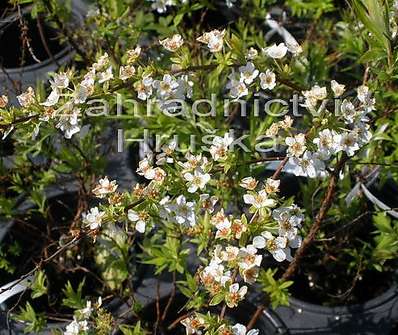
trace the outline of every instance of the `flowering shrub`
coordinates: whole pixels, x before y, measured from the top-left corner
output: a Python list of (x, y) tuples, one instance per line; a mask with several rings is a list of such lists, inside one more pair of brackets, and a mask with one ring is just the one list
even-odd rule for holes
[[(133, 8), (123, 3), (107, 13), (107, 4), (100, 0), (98, 11), (90, 11), (87, 20), (98, 28), (87, 43), (92, 47), (98, 40), (106, 44), (95, 53), (87, 51), (87, 64), (80, 70), (69, 67), (52, 74), (46, 94), (30, 87), (16, 97), (20, 106), (12, 106), (6, 94), (0, 97), (0, 128), (2, 139), (17, 138), (18, 148), (23, 148), (29, 140), (36, 143), (15, 166), (29, 166), (30, 151), (45, 158), (47, 162), (29, 182), (40, 186), (28, 192), (41, 213), (46, 213), (44, 187), (69, 174), (78, 185), (79, 205), (68, 233), (61, 237), (56, 255), (63, 254), (83, 240), (89, 240), (90, 255), (102, 283), (101, 299), (83, 296), (84, 280), (75, 289), (69, 281), (63, 291), (62, 305), (74, 310), (73, 321), (64, 327), (64, 334), (108, 334), (117, 327), (127, 334), (144, 334), (166, 322), (169, 332), (182, 324), (187, 334), (257, 335), (259, 330), (253, 329), (263, 309), (288, 304), (289, 290), (306, 253), (319, 234), (327, 240), (322, 229), (329, 211), (340, 218), (348, 207), (354, 211), (351, 177), (360, 176), (362, 159), (366, 161), (382, 150), (384, 123), (379, 111), (387, 106), (372, 81), (369, 67), (355, 71), (356, 80), (341, 80), (341, 72), (322, 73), (325, 55), (314, 54), (317, 44), (311, 44), (312, 30), (302, 44), (287, 36), (281, 41), (267, 41), (264, 30), (251, 27), (242, 19), (229, 28), (224, 26), (186, 30), (178, 29), (180, 23), (199, 12), (205, 16), (205, 3), (192, 4), (188, 1), (149, 1), (139, 4), (133, 21), (129, 16)], [(134, 173), (146, 182), (133, 182), (126, 186), (104, 172), (104, 160), (98, 141), (109, 144), (108, 130), (117, 123), (120, 128), (117, 133), (118, 149), (123, 149), (128, 136), (135, 139), (153, 131), (144, 141), (147, 149)], [(158, 277), (167, 272), (172, 276), (172, 290), (162, 314), (158, 305), (154, 325), (140, 318), (137, 294), (132, 283), (138, 264), (144, 266), (147, 276)], [(102, 301), (107, 293), (132, 301), (134, 326), (122, 325), (108, 310)], [(254, 314), (247, 316), (247, 325), (237, 323), (227, 315), (231, 309), (239, 309), (245, 299), (260, 292), (266, 296)], [(47, 294), (47, 280), (42, 267), (56, 258), (47, 255), (29, 275), (36, 274), (32, 285), (33, 299)], [(313, 6), (292, 5), (292, 14), (317, 19), (334, 6), (313, 0)], [(377, 53), (384, 46), (387, 50), (378, 60), (382, 69), (392, 69), (391, 47), (383, 42), (389, 35), (370, 28)], [(391, 229), (379, 235), (367, 266), (382, 270), (385, 240), (394, 236)], [(39, 331), (45, 322), (28, 301), (16, 317), (30, 324), (28, 331)], [(307, 181), (293, 196), (287, 196), (282, 187), (284, 176), (290, 173)], [(184, 313), (169, 321), (171, 305), (178, 294), (185, 296)], [(30, 175), (22, 168), (12, 182), (17, 191), (22, 189), (21, 177)], [(354, 247), (341, 253), (360, 260), (359, 273), (364, 259)], [(348, 39), (344, 35), (350, 22), (344, 22), (338, 48), (347, 48)], [(377, 227), (388, 227), (392, 223), (379, 214), (373, 217)], [(14, 202), (2, 199), (1, 207), (12, 218)], [(254, 1), (252, 6), (265, 15), (265, 1)], [(256, 13), (246, 13), (251, 3), (242, 1), (242, 12), (255, 20)], [(373, 75), (386, 90), (391, 83)], [(235, 1), (226, 1), (226, 8), (234, 8)], [(365, 28), (361, 26), (355, 33), (362, 37)], [(362, 50), (355, 57), (371, 57)], [(319, 251), (329, 255), (327, 243)], [(166, 13), (173, 10), (179, 13), (174, 18)], [(348, 260), (350, 273), (357, 269)], [(76, 32), (77, 36), (86, 36), (84, 32)]]

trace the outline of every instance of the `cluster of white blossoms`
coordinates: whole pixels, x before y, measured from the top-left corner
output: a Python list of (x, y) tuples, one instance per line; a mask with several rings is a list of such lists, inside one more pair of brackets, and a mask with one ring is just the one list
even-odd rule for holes
[[(191, 315), (180, 322), (185, 326), (186, 330), (186, 334), (199, 334), (197, 335), (205, 334), (205, 332), (209, 327), (204, 316), (198, 313), (194, 313), (196, 314)], [(224, 324), (220, 326), (215, 330), (216, 334), (225, 335), (259, 335), (259, 329), (254, 329), (248, 330), (246, 326), (241, 324), (237, 323), (235, 325), (231, 326)]]
[[(115, 78), (115, 75), (108, 55), (105, 53), (89, 68), (80, 83), (71, 85), (70, 77), (72, 76), (72, 71), (52, 74), (52, 78), (49, 82), (51, 88), (51, 92), (45, 101), (39, 104), (45, 109), (39, 118), (39, 122), (35, 128), (38, 133), (41, 122), (47, 122), (52, 119), (56, 120), (55, 127), (60, 129), (64, 134), (65, 138), (70, 139), (72, 136), (80, 131), (80, 119), (82, 115), (82, 111), (86, 106), (84, 105), (87, 100), (94, 92), (96, 84), (104, 84)], [(139, 56), (141, 50), (138, 46), (136, 49), (127, 52), (128, 56), (127, 66), (120, 66), (119, 79), (124, 81), (134, 75), (135, 70), (132, 64)], [(38, 102), (33, 89), (30, 86), (26, 91), (17, 97), (19, 104), (25, 109)]]
[(91, 329), (89, 324), (89, 320), (92, 315), (96, 309), (101, 307), (102, 303), (102, 298), (100, 297), (93, 307), (91, 301), (86, 301), (86, 307), (82, 309), (75, 311), (73, 321), (67, 325), (65, 331), (62, 333), (65, 335), (78, 335), (85, 334)]
[(137, 97), (141, 100), (147, 100), (154, 96), (159, 106), (162, 110), (165, 109), (169, 111), (177, 104), (172, 100), (177, 100), (181, 101), (192, 97), (192, 92), (193, 82), (189, 79), (188, 75), (181, 75), (177, 77), (170, 74), (166, 74), (160, 79), (153, 79), (151, 75), (144, 75), (141, 80), (138, 81), (133, 85), (137, 93)]
[(214, 53), (219, 52), (222, 50), (224, 41), (224, 37), (226, 32), (225, 30), (220, 31), (218, 30), (212, 30), (214, 31), (207, 32), (205, 33), (201, 36), (197, 38), (197, 41), (206, 44), (210, 51), (210, 52)]
[[(212, 306), (222, 302), (230, 308), (235, 308), (247, 296), (248, 286), (256, 282), (260, 271), (264, 255), (269, 254), (278, 262), (292, 260), (291, 248), (298, 248), (301, 243), (300, 228), (304, 218), (299, 208), (294, 205), (277, 207), (280, 181), (270, 178), (261, 183), (252, 177), (243, 178), (238, 185), (246, 190), (243, 200), (249, 207), (247, 212), (253, 213), (249, 221), (244, 213), (238, 216), (226, 213), (219, 199), (210, 192), (217, 180), (217, 172), (229, 158), (229, 147), (234, 139), (227, 133), (223, 136), (216, 136), (211, 144), (209, 158), (202, 154), (195, 155), (187, 151), (182, 158), (177, 149), (177, 143), (173, 141), (162, 146), (158, 154), (148, 154), (139, 164), (137, 172), (149, 181), (147, 187), (137, 184), (125, 199), (141, 199), (136, 207), (120, 208), (121, 216), (114, 221), (121, 219), (133, 226), (138, 233), (147, 233), (153, 229), (161, 229), (156, 225), (159, 219), (164, 223), (176, 225), (189, 236), (194, 236), (206, 228), (215, 245), (208, 251), (208, 259), (203, 266), (197, 269), (198, 277), (203, 288), (209, 296)], [(107, 198), (111, 206), (121, 195), (116, 193), (117, 183), (105, 177), (101, 179), (92, 192), (101, 199)], [(94, 207), (82, 218), (90, 229), (100, 229), (102, 219), (106, 215), (108, 221), (112, 221), (113, 209), (104, 213)], [(204, 319), (199, 314), (190, 316), (181, 322), (190, 333), (204, 334), (208, 325)], [(227, 334), (259, 334), (256, 330), (247, 331), (245, 327), (239, 324), (233, 326), (223, 325), (221, 329)], [(155, 207), (144, 205), (147, 199), (155, 200)], [(283, 120), (284, 124), (290, 120)]]
[(184, 41), (181, 35), (180, 34), (176, 34), (171, 37), (172, 38), (167, 38), (163, 40), (160, 40), (159, 43), (167, 50), (171, 52), (175, 52), (176, 51), (183, 45)]
[(276, 77), (275, 73), (268, 69), (264, 73), (260, 73), (259, 71), (252, 62), (248, 62), (245, 66), (241, 66), (238, 73), (234, 71), (229, 75), (229, 81), (226, 87), (229, 91), (230, 96), (235, 99), (238, 99), (249, 94), (248, 86), (254, 83), (255, 79), (258, 78), (260, 79), (260, 87), (265, 90), (272, 90), (276, 85)]
[[(340, 124), (334, 128), (323, 127), (328, 123), (328, 117), (333, 115), (327, 111), (323, 122), (316, 135), (310, 138), (306, 134), (302, 133), (290, 136), (285, 139), (285, 143), (288, 147), (286, 152), (289, 157), (289, 163), (294, 166), (293, 173), (299, 176), (306, 176), (312, 178), (325, 176), (327, 164), (337, 153), (344, 152), (350, 157), (354, 155), (357, 151), (371, 140), (372, 136), (368, 122), (369, 121), (368, 114), (375, 109), (375, 100), (366, 86), (361, 86), (357, 88), (357, 97), (352, 101), (348, 99), (343, 99), (336, 110), (337, 112), (336, 119)], [(316, 85), (311, 90), (303, 92), (305, 99), (303, 106), (314, 112), (317, 107), (324, 105), (327, 100), (327, 88)], [(335, 81), (331, 81), (331, 89), (336, 99), (344, 93), (345, 89), (344, 85), (339, 84)]]

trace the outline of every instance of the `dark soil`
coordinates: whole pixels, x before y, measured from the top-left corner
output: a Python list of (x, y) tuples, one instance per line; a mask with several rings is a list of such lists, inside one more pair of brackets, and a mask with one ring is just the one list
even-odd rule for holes
[[(15, 268), (14, 273), (10, 273), (0, 268), (0, 285), (7, 283), (30, 271), (42, 260), (53, 254), (59, 246), (59, 239), (68, 234), (77, 211), (77, 193), (71, 193), (49, 199), (48, 214), (45, 218), (37, 212), (28, 213), (15, 219), (13, 226), (2, 243), (4, 250), (8, 251), (6, 258)], [(62, 299), (61, 292), (69, 280), (75, 290), (81, 281), (85, 281), (83, 295), (94, 296), (102, 289), (102, 284), (93, 267), (93, 256), (90, 251), (90, 240), (82, 240), (74, 247), (68, 249), (68, 251), (42, 267), (48, 279), (49, 287), (48, 294), (38, 299), (31, 301), (33, 307), (40, 311), (51, 313), (70, 312), (61, 306)], [(12, 307), (18, 299), (17, 295), (6, 302)], [(27, 291), (22, 300), (29, 299), (30, 291)], [(8, 252), (16, 249), (20, 251), (16, 253)]]
[[(364, 199), (355, 208), (355, 215), (358, 219), (353, 224), (351, 219), (342, 220), (335, 218), (331, 212), (323, 224), (323, 240), (313, 243), (307, 252), (296, 275), (293, 279), (294, 283), (290, 290), (293, 297), (308, 302), (328, 306), (336, 306), (363, 303), (376, 297), (389, 289), (395, 280), (396, 263), (386, 263), (384, 272), (379, 272), (364, 265), (349, 255), (348, 250), (356, 251), (362, 258), (365, 264), (367, 255), (361, 252), (365, 243), (370, 246), (374, 245), (372, 232), (376, 230), (372, 222), (373, 205)], [(297, 194), (296, 202), (301, 208), (305, 208), (300, 202), (300, 183), (306, 183), (305, 178), (298, 178), (291, 175), (285, 175), (281, 180), (281, 191), (283, 196), (287, 198)], [(378, 190), (380, 196), (387, 196), (391, 205), (394, 201), (392, 195), (395, 190), (393, 186), (387, 184)], [(362, 213), (370, 212), (370, 213), (359, 217)], [(397, 197), (394, 198), (396, 205)]]
[[(33, 58), (31, 53), (21, 39), (23, 29), (18, 18), (13, 18), (9, 21), (4, 17), (0, 26), (0, 43), (3, 47), (0, 50), (0, 59), (4, 68), (16, 68), (29, 65), (38, 64), (38, 62)], [(23, 16), (23, 21), (28, 29), (27, 30), (27, 34), (32, 51), (36, 58), (42, 62), (51, 58), (51, 56), (46, 50), (45, 44), (47, 44), (50, 54), (55, 55), (64, 49), (65, 45), (60, 43), (57, 30), (53, 29), (44, 19), (40, 19), (40, 23), (43, 31), (43, 35), (45, 43), (42, 42), (38, 20), (32, 19), (29, 13)]]

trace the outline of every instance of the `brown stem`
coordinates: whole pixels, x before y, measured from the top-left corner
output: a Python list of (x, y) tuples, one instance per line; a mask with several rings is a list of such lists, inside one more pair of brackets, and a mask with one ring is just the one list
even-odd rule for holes
[(284, 167), (287, 163), (289, 159), (289, 157), (284, 157), (284, 158), (279, 165), (278, 168), (277, 168), (272, 176), (272, 179), (278, 179), (278, 178), (282, 171)]
[(188, 313), (187, 313), (179, 317), (169, 325), (167, 329), (170, 330), (174, 329), (179, 323), (189, 317), (192, 313), (190, 312)]
[(293, 276), (297, 269), (305, 253), (314, 240), (317, 234), (320, 229), (322, 221), (323, 221), (332, 205), (336, 188), (336, 182), (338, 178), (340, 172), (349, 158), (347, 155), (343, 155), (332, 174), (330, 178), (328, 186), (324, 197), (322, 201), (320, 209), (310, 230), (308, 234), (302, 243), (300, 247), (296, 252), (292, 262), (291, 262), (286, 270), (281, 278), (286, 280)]
[(176, 293), (176, 273), (174, 270), (173, 275), (173, 286), (172, 291), (169, 298), (166, 306), (163, 312), (161, 319), (162, 323), (164, 321), (167, 315), (169, 309), (175, 297)]
[(40, 14), (37, 19), (37, 25), (41, 41), (44, 48), (47, 54), (53, 63), (55, 63), (58, 67), (60, 66), (59, 62), (55, 59), (48, 45), (44, 30), (42, 24)]
[(247, 326), (247, 329), (248, 331), (253, 328), (256, 323), (258, 319), (259, 318), (266, 307), (267, 306), (261, 305), (260, 304), (257, 308), (256, 312), (253, 315)]
[(157, 283), (156, 292), (156, 319), (153, 331), (155, 335), (159, 326), (161, 314), (160, 316), (160, 283), (158, 279)]

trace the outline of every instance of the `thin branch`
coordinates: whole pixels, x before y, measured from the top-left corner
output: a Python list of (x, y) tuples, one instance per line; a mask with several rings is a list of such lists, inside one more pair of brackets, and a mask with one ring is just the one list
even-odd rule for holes
[(172, 291), (169, 298), (166, 306), (163, 313), (161, 318), (161, 322), (163, 322), (165, 319), (167, 315), (169, 309), (175, 297), (176, 293), (176, 273), (174, 270), (173, 275), (173, 286)]
[(302, 243), (300, 247), (296, 252), (294, 257), (292, 261), (282, 276), (282, 279), (286, 280), (293, 276), (297, 269), (304, 255), (308, 248), (312, 243), (315, 239), (317, 234), (320, 229), (322, 222), (326, 216), (333, 202), (338, 179), (340, 172), (349, 158), (347, 155), (343, 155), (332, 174), (330, 178), (326, 192), (324, 197), (322, 201), (320, 209), (310, 230), (308, 234)]
[(259, 305), (257, 308), (256, 312), (253, 315), (247, 326), (247, 331), (248, 331), (254, 327), (258, 319), (261, 315), (265, 309), (267, 307), (263, 305)]

